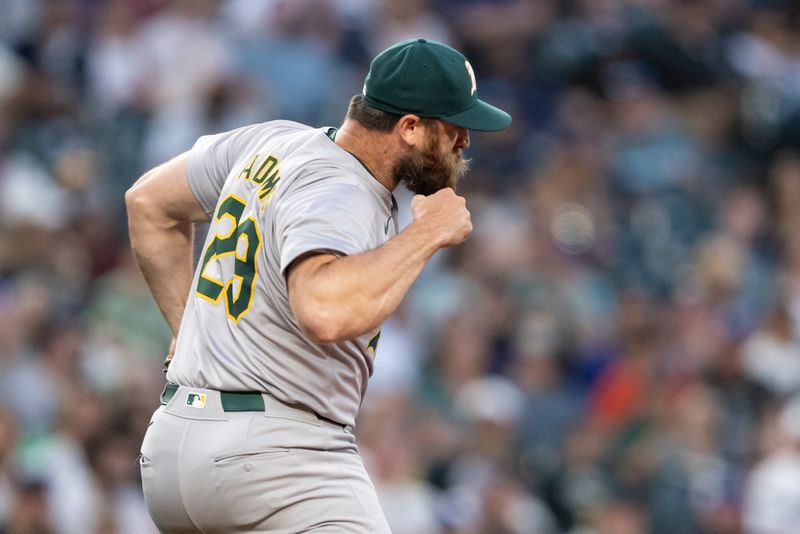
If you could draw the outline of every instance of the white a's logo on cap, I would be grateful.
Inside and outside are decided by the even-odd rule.
[[[476,81],[475,75],[472,67],[469,61],[465,60],[465,64],[466,68],[471,80],[471,95],[475,94],[477,90]]]

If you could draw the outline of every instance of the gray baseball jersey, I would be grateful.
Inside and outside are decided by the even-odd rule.
[[[349,256],[374,249],[396,234],[396,204],[390,191],[380,184],[358,159],[332,142],[331,129],[316,129],[289,121],[273,121],[199,139],[187,156],[186,171],[192,191],[212,219],[181,324],[175,355],[166,375],[170,383],[229,391],[264,391],[287,403],[304,405],[321,416],[352,426],[372,370],[379,329],[348,342],[317,344],[304,335],[290,307],[285,275],[287,267],[298,257],[313,250]]]

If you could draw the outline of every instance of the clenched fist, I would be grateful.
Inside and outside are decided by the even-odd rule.
[[[464,197],[458,196],[452,188],[445,188],[429,196],[415,195],[412,200],[411,207],[414,223],[424,226],[435,241],[438,247],[446,247],[458,245],[463,242],[472,230],[471,218]]]

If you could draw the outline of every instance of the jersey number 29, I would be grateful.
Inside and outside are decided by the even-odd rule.
[[[247,203],[232,193],[219,204],[212,228],[222,224],[223,219],[228,218],[232,220],[231,230],[225,235],[215,234],[203,254],[200,274],[197,286],[197,295],[215,304],[224,296],[227,315],[235,322],[248,312],[252,304],[254,283],[258,274],[256,258],[262,243],[255,218],[251,216],[240,220]],[[211,261],[229,261],[234,260],[233,276],[224,280],[217,280],[206,272]]]

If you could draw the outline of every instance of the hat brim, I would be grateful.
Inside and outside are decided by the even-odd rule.
[[[511,116],[506,112],[479,99],[477,99],[474,105],[464,111],[452,115],[439,117],[440,119],[455,125],[472,130],[481,131],[496,131],[501,130],[507,127],[511,124],[512,120]]]

